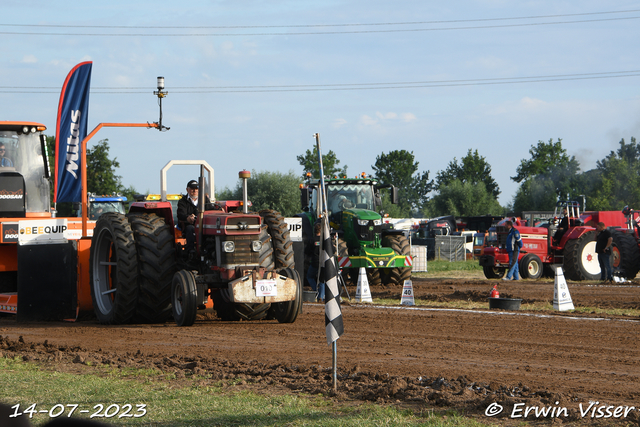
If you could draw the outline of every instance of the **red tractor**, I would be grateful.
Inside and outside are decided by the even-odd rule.
[[[239,172],[245,186],[243,201],[204,204],[205,191],[200,192],[199,206],[206,206],[199,213],[196,226],[196,253],[187,254],[183,247],[184,240],[174,221],[171,204],[166,198],[166,172],[173,164],[188,164],[201,166],[200,189],[208,188],[207,195],[213,196],[213,170],[205,161],[172,161],[163,169],[161,177],[162,201],[133,202],[128,214],[108,213],[100,217],[93,232],[90,259],[90,285],[95,313],[101,323],[118,324],[133,322],[154,323],[165,322],[172,314],[177,326],[189,326],[194,323],[198,310],[213,307],[221,319],[229,321],[246,320],[275,319],[282,323],[293,323],[302,307],[302,283],[294,267],[294,255],[288,227],[281,215],[271,209],[257,213],[248,212],[246,181],[250,174],[246,171]],[[208,186],[205,188],[204,168],[209,172]]]
[[[523,247],[519,256],[520,277],[536,279],[544,274],[551,277],[554,273],[551,265],[558,264],[563,265],[564,275],[571,280],[597,280],[600,276],[600,268],[595,251],[595,227],[598,222],[603,222],[614,230],[625,226],[626,220],[621,211],[592,211],[580,213],[579,203],[574,201],[563,201],[557,203],[554,214],[554,219],[547,228],[526,226],[518,220],[514,221],[514,226],[520,233],[523,243]],[[487,278],[502,278],[508,266],[508,256],[505,246],[508,232],[504,223],[511,218],[506,218],[497,224],[498,246],[484,248],[479,261]],[[567,212],[566,229],[561,236],[555,234],[561,222],[559,216],[565,208]],[[619,248],[614,243],[613,254],[613,268],[619,270],[621,261]]]

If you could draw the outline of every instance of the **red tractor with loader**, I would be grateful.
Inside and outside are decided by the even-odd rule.
[[[484,248],[479,261],[487,278],[502,278],[509,264],[508,255],[505,247],[508,230],[505,225],[506,220],[512,220],[514,226],[520,233],[523,243],[518,259],[521,278],[539,279],[543,274],[550,277],[554,276],[552,265],[562,265],[565,277],[570,280],[597,280],[600,276],[600,268],[595,250],[595,227],[598,222],[603,222],[614,231],[625,226],[626,220],[621,211],[589,211],[581,213],[579,203],[575,201],[562,201],[557,203],[554,214],[554,219],[548,228],[526,226],[519,219],[506,218],[497,223],[498,246]],[[567,212],[567,228],[561,236],[556,235],[560,222],[560,216],[565,208]],[[620,269],[621,258],[618,246],[614,243],[613,254],[613,269]]]
[[[242,171],[239,176],[244,182],[244,197],[242,201],[205,204],[204,191],[200,192],[198,206],[206,206],[200,211],[195,225],[196,237],[195,252],[188,253],[183,246],[184,239],[174,223],[171,203],[166,198],[166,171],[175,164],[199,165],[201,169],[199,189],[207,188],[207,195],[213,196],[213,170],[205,161],[172,161],[167,164],[161,173],[161,201],[132,202],[129,214],[107,213],[100,217],[94,230],[91,248],[91,292],[95,312],[100,322],[110,324],[137,322],[151,323],[164,322],[172,315],[178,326],[191,326],[199,310],[213,307],[220,319],[228,321],[274,319],[282,323],[291,323],[295,321],[302,305],[302,282],[295,268],[293,248],[287,224],[279,213],[271,210],[264,210],[258,213],[249,212],[246,187],[249,171]],[[203,176],[205,168],[208,173],[208,180]]]

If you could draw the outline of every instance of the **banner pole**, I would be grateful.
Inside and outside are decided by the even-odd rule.
[[[337,341],[333,341],[332,346],[332,370],[333,388],[334,392],[337,392]]]

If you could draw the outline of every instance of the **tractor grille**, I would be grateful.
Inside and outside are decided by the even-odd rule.
[[[354,230],[360,241],[374,241],[376,234],[380,235],[382,227],[381,225],[374,225],[374,221],[370,220],[367,225],[360,225],[357,218],[354,218]]]
[[[232,253],[222,252],[221,257],[222,266],[226,268],[230,266],[247,265],[257,265],[259,262],[259,253],[251,251],[251,242],[258,239],[258,235],[235,235],[231,236],[225,236],[224,241],[234,241],[235,245],[235,252]]]

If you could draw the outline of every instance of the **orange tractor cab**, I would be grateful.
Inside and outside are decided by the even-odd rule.
[[[565,277],[571,280],[597,280],[600,276],[600,269],[595,250],[595,227],[598,222],[603,222],[615,231],[616,228],[625,227],[626,219],[621,211],[591,211],[580,213],[580,204],[575,201],[561,201],[556,204],[553,220],[548,228],[526,226],[517,217],[514,226],[520,233],[523,243],[518,259],[521,277],[536,279],[545,274],[550,277],[554,274],[552,264],[562,265]],[[511,218],[506,218],[497,224],[496,231],[498,238],[497,246],[484,248],[478,262],[482,267],[487,278],[502,278],[508,266],[508,255],[505,247],[508,230],[504,223]],[[567,210],[567,228],[561,236],[556,236],[556,232],[560,225],[563,209]],[[613,268],[620,268],[620,252],[614,243],[613,254]],[[560,239],[555,241],[554,236]]]
[[[56,218],[50,203],[49,166],[46,149],[45,126],[34,122],[0,121],[0,148],[4,147],[0,170],[0,225],[2,232],[0,236],[0,313],[16,313],[21,320],[33,320],[51,318],[75,318],[78,303],[91,304],[89,295],[78,294],[76,287],[79,277],[85,275],[88,281],[88,271],[79,268],[77,254],[88,257],[89,239],[82,240],[82,218]],[[93,227],[89,223],[88,232]]]

